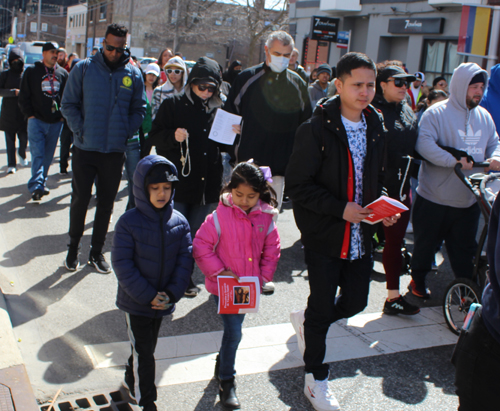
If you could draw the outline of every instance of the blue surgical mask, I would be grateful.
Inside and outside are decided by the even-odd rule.
[[[283,56],[280,56],[270,55],[271,59],[269,66],[273,72],[280,73],[282,72],[288,67],[290,59]]]

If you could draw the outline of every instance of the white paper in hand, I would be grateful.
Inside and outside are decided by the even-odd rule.
[[[232,126],[236,124],[240,124],[242,117],[237,115],[232,114],[219,108],[216,114],[210,131],[209,138],[210,139],[219,143],[229,145],[233,145],[236,135],[236,133],[232,130]]]

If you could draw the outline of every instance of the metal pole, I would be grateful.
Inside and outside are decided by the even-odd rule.
[[[348,54],[350,52],[351,44],[351,40],[352,30],[349,30],[348,39],[348,45],[347,50]]]
[[[129,28],[128,26],[130,33],[130,43],[128,46],[129,48],[132,47],[132,41],[133,35],[132,37],[133,29],[132,31],[133,16],[134,4],[134,0],[130,0],[130,4],[129,19]]]
[[[174,54],[177,50],[178,44],[178,37],[179,21],[180,15],[179,17],[179,12],[180,0],[176,0],[176,13],[175,28],[174,37],[173,52]]]
[[[26,9],[25,11],[25,15],[24,32],[24,41],[27,41],[26,37],[27,29],[27,20],[28,22],[27,18],[28,14]]]
[[[488,72],[491,72],[491,68],[496,64],[498,58],[497,54],[498,50],[498,38],[500,34],[500,8],[494,8],[491,28],[488,54],[487,69]]]
[[[38,0],[38,10],[37,29],[37,40],[40,40],[41,24],[41,16],[42,4],[42,0]]]

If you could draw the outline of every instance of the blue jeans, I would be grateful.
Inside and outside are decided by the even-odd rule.
[[[219,376],[221,380],[225,380],[233,378],[236,374],[235,363],[236,352],[242,337],[242,324],[246,314],[220,314],[224,327],[224,331],[219,356],[220,365]],[[214,295],[216,304],[218,304],[219,298]]]
[[[55,151],[61,130],[63,126],[63,122],[51,123],[47,123],[36,118],[28,119],[28,137],[32,161],[32,176],[28,183],[28,188],[31,193],[38,189],[44,190],[49,168],[52,162]]]
[[[127,210],[135,208],[135,199],[133,193],[133,176],[140,158],[141,149],[139,140],[135,141],[127,142],[126,158],[125,163],[125,169],[127,177],[128,183],[128,195],[129,197],[127,206]]]

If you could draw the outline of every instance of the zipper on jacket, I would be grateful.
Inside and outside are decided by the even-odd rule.
[[[161,236],[160,247],[160,270],[157,286],[156,289],[158,293],[161,283],[161,281],[164,268],[164,260],[163,256],[164,244],[164,231],[163,224],[164,216],[164,212],[160,212],[160,232]],[[156,309],[155,312],[155,317],[156,319],[158,313]]]

